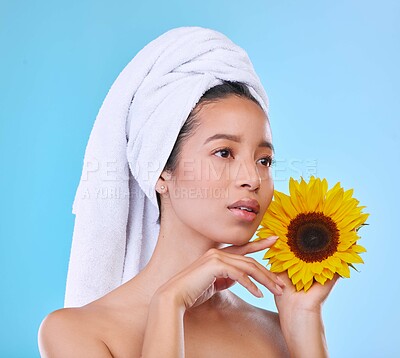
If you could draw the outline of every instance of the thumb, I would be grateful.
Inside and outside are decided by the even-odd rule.
[[[271,236],[266,239],[256,240],[258,241],[252,241],[240,246],[238,246],[234,245],[226,247],[220,250],[222,251],[233,254],[244,255],[255,252],[263,250],[263,249],[271,247],[277,240],[280,237],[276,236]]]

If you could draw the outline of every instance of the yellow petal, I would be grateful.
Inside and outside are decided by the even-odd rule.
[[[300,260],[299,259],[295,257],[294,259],[284,262],[283,265],[282,264],[284,270],[286,270],[292,266],[297,264]]]
[[[268,261],[269,264],[272,264],[279,261],[280,262],[276,257],[277,256],[274,256],[268,259]]]
[[[291,266],[288,270],[288,274],[289,278],[293,278],[292,277],[295,273],[300,271],[303,265],[302,261],[299,262],[295,265]]]
[[[327,191],[326,196],[326,200],[330,200],[331,197],[335,195],[339,190],[340,192],[341,187],[340,186],[340,182],[339,182],[335,184],[332,188]]]
[[[324,268],[322,272],[322,275],[326,277],[326,278],[331,280],[333,278],[334,274],[333,272],[325,268]]]
[[[344,193],[344,195],[343,199],[346,200],[352,197],[354,190],[352,189],[348,189],[350,190],[346,190]]]
[[[328,183],[326,179],[324,178],[321,182],[322,193],[324,197],[327,193],[328,189]]]
[[[299,189],[299,183],[295,180],[292,178],[290,178],[289,181],[289,188],[290,196],[294,196]]]
[[[312,272],[317,274],[321,274],[324,267],[320,262],[313,262],[312,265]]]
[[[342,232],[340,235],[339,241],[340,243],[351,242],[353,243],[359,239],[360,237],[358,236],[356,231],[353,230],[349,232]]]
[[[313,274],[311,270],[311,266],[313,266],[309,263],[306,263],[305,265],[304,276],[302,278],[303,283],[305,284],[313,278]]]
[[[316,180],[313,184],[313,185],[309,187],[309,190],[307,194],[307,199],[308,209],[310,212],[313,211],[319,211],[319,204],[323,199],[320,180]]]
[[[352,214],[354,212],[359,212],[359,208],[357,208],[358,201],[354,199],[350,199],[352,200],[343,201],[341,205],[337,211],[332,215],[332,219],[336,222],[343,220],[343,218],[348,216]]]
[[[343,189],[339,188],[341,189],[338,190],[326,200],[323,211],[325,215],[331,217],[339,208],[342,203],[343,195]]]
[[[290,249],[286,242],[280,237],[275,243],[273,246],[274,247],[283,251],[283,250],[286,251],[290,251]]]
[[[320,275],[316,274],[314,277],[316,281],[320,283],[321,285],[325,285],[323,284],[325,283],[327,279],[324,275]]]
[[[338,268],[337,271],[342,277],[346,277],[349,278],[350,276],[350,272],[348,264],[344,262],[342,262],[342,264],[341,268]]]
[[[290,197],[286,195],[281,197],[281,204],[284,210],[287,214],[287,216],[291,218],[291,219],[295,218],[298,214],[298,212],[294,206],[293,205],[291,199],[290,201]]]
[[[290,200],[293,206],[298,213],[304,212],[304,207],[306,206],[304,202],[302,192],[301,194],[299,183],[291,178],[289,182],[290,198]]]
[[[276,258],[282,261],[285,261],[290,260],[296,257],[295,256],[292,252],[281,252],[276,255]]]
[[[298,291],[300,291],[303,287],[304,286],[301,280],[295,284],[297,292]]]
[[[270,258],[274,256],[279,252],[280,252],[280,251],[276,249],[273,247],[271,248],[265,253],[263,258],[266,259]]]
[[[287,231],[287,228],[280,222],[275,220],[271,220],[267,223],[263,224],[264,226],[268,228],[277,235],[280,236],[284,235]]]
[[[308,283],[304,285],[304,290],[306,293],[311,286],[312,286],[313,282],[313,280],[311,280],[307,282]]]
[[[350,252],[337,252],[333,255],[336,257],[348,263],[364,263],[364,262],[360,256],[358,254]]]
[[[350,216],[345,218],[340,222],[338,222],[338,226],[339,230],[348,231],[349,231],[353,230],[361,225],[365,222],[369,215],[370,214],[364,213],[363,214],[359,214],[349,215]]]
[[[359,253],[365,252],[367,251],[363,246],[359,245],[356,245],[356,244],[351,247],[351,248],[354,252]]]
[[[280,220],[286,224],[284,225],[289,225],[290,219],[291,219],[297,215],[291,203],[290,202],[290,198],[286,195],[284,194],[283,193],[281,197],[279,194],[274,193],[274,197],[279,198],[279,200],[276,200],[272,202],[268,208],[268,212],[272,214],[277,218],[278,218],[282,219]]]
[[[271,272],[275,272],[279,273],[285,271],[282,266],[282,264],[275,263],[271,265],[271,269],[270,270]]]
[[[328,259],[328,258],[324,260],[319,263],[321,264],[323,268],[326,268],[332,271],[336,271],[336,266],[332,264],[331,263]],[[341,266],[341,262],[339,258],[337,264],[337,265]]]
[[[265,229],[260,229],[257,233],[257,238],[253,241],[259,241],[257,240],[265,239],[275,234],[273,231]]]
[[[346,241],[342,242],[338,245],[337,250],[340,251],[345,251],[350,248],[353,244],[353,242],[351,241]]]
[[[331,256],[327,258],[328,262],[337,269],[342,267],[342,263],[340,259],[336,257],[332,256]]]
[[[304,277],[305,269],[306,264],[302,262],[302,264],[300,268],[300,270],[295,273],[294,274],[291,279],[292,279],[293,284],[295,284],[299,281]]]

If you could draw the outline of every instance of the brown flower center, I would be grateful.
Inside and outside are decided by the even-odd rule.
[[[312,212],[308,213],[300,213],[291,221],[288,227],[288,244],[291,250],[297,257],[306,262],[318,262],[322,261],[336,252],[339,240],[339,231],[335,222],[329,217],[320,212]]]

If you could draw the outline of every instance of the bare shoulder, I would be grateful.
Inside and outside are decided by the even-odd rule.
[[[248,312],[249,316],[255,324],[259,324],[260,328],[264,328],[269,334],[274,336],[275,339],[282,340],[284,339],[281,329],[279,317],[278,313],[271,311],[255,306],[250,305],[251,307]]]
[[[129,287],[122,285],[100,298],[84,306],[76,308],[68,308],[57,310],[49,314],[43,321],[39,330],[39,344],[42,357],[125,357],[140,356],[142,345],[142,341],[147,320],[147,306],[140,293],[131,282]],[[64,355],[59,354],[60,350],[65,350]]]
[[[231,306],[235,312],[235,315],[238,314],[246,321],[261,325],[265,328],[280,331],[280,327],[279,316],[276,312],[271,311],[255,306],[249,303],[230,291],[232,305]]]
[[[39,348],[42,357],[55,357],[59,358],[66,357],[92,356],[101,357],[112,357],[109,350],[104,342],[97,336],[92,328],[94,323],[90,320],[86,310],[81,308],[66,308],[54,311],[45,317],[40,326],[38,336]]]
[[[289,354],[286,342],[282,332],[278,313],[252,305],[242,300],[240,307],[242,322],[242,327],[245,327],[249,335],[254,338],[258,342],[264,342],[267,346],[262,348],[265,350],[268,349],[271,357],[289,357]]]

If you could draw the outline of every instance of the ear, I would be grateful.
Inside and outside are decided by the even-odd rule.
[[[160,179],[164,181],[168,181],[172,179],[172,173],[170,171],[164,170],[163,171],[160,176],[159,179],[160,181]]]
[[[172,176],[170,172],[166,171],[163,171],[158,179],[156,183],[156,191],[161,194],[162,194],[166,193],[168,189],[167,186],[167,181],[169,181],[170,180]]]

